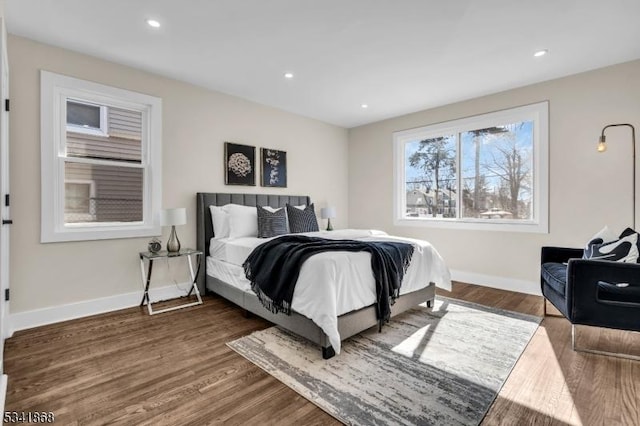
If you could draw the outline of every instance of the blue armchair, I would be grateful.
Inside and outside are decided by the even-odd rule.
[[[543,247],[541,254],[541,287],[544,298],[544,314],[546,315],[547,301],[551,302],[572,324],[572,350],[639,360],[640,356],[616,353],[577,347],[575,325],[602,327],[640,332],[640,264],[597,260],[588,260],[582,259],[583,250],[557,247]]]

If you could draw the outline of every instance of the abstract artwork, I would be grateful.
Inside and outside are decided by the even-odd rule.
[[[267,187],[287,187],[286,151],[283,151],[265,148],[261,148],[262,169],[261,178],[261,185]]]
[[[227,142],[225,144],[225,184],[230,185],[242,185],[255,186],[255,147]]]

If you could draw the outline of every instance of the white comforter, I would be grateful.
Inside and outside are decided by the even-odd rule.
[[[339,354],[341,346],[337,325],[337,316],[374,304],[376,300],[375,287],[375,280],[372,272],[369,252],[327,252],[310,257],[301,268],[292,301],[292,309],[314,321],[326,333],[334,350]],[[363,230],[340,230],[331,232],[323,231],[304,234],[334,239],[352,239],[366,241],[397,241],[413,244],[414,250],[410,266],[405,274],[401,288],[400,295],[426,287],[431,282],[444,289],[451,290],[450,273],[442,258],[434,247],[426,241],[386,235],[383,231]],[[265,242],[265,239],[244,238],[241,242],[227,241],[234,247],[228,253],[234,253],[225,260],[235,264],[241,264],[255,246]],[[211,244],[211,254],[224,257],[220,248],[224,243],[219,240]],[[214,252],[213,245],[217,247]]]

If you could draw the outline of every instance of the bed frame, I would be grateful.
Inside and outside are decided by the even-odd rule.
[[[325,333],[314,323],[308,318],[293,311],[290,316],[283,314],[274,314],[263,307],[255,294],[243,291],[222,281],[207,275],[206,268],[200,268],[206,271],[197,277],[197,285],[201,293],[213,292],[231,301],[246,310],[275,324],[307,339],[321,346],[324,360],[330,358],[335,354]],[[310,204],[310,197],[304,196],[270,195],[260,194],[197,193],[197,249],[204,253],[204,262],[209,254],[209,242],[214,235],[209,205],[221,206],[231,203],[250,206],[267,205],[276,208],[283,207],[288,203],[292,205]],[[369,306],[356,311],[347,313],[338,317],[338,329],[341,339],[343,340],[378,324],[374,306]],[[426,301],[428,307],[432,307],[435,296],[435,284],[431,283],[426,287],[410,293],[405,294],[399,297],[391,308],[391,315],[394,316]]]

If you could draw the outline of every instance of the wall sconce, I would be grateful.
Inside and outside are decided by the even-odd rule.
[[[632,192],[633,206],[632,210],[633,214],[632,227],[634,229],[636,228],[635,224],[636,218],[636,153],[635,130],[634,126],[630,124],[626,123],[621,123],[619,124],[614,124],[606,125],[602,130],[599,140],[597,148],[598,152],[605,152],[607,148],[606,143],[606,139],[605,132],[607,128],[614,127],[620,127],[622,126],[631,128],[631,135],[633,168],[632,173]]]

